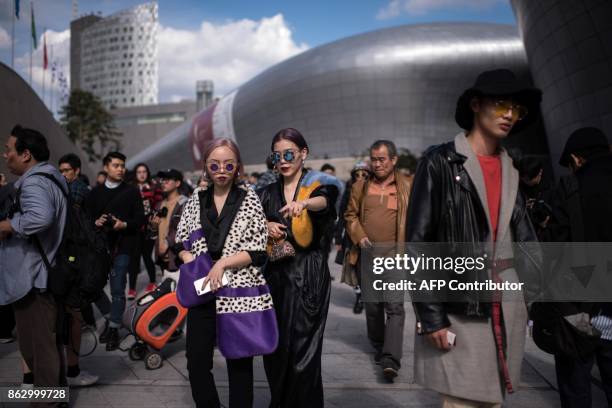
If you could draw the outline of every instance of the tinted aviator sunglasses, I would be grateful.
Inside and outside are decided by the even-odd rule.
[[[281,161],[281,155],[283,160],[290,163],[294,161],[296,157],[296,151],[289,149],[288,149],[282,152],[276,152],[271,153],[270,157],[273,164],[275,165]]]
[[[221,171],[222,170],[222,166],[217,163],[211,163],[209,164],[208,165],[208,169],[213,173],[217,173]],[[233,172],[236,168],[236,165],[232,163],[226,163],[224,166],[225,171],[229,173]]]
[[[505,115],[510,110],[512,115],[512,120],[516,122],[522,120],[528,114],[528,110],[525,106],[518,104],[511,100],[494,100],[493,105],[494,111],[496,116],[501,117]]]

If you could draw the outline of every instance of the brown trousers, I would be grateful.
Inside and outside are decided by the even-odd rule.
[[[58,317],[57,304],[50,293],[40,293],[36,288],[23,298],[13,303],[20,351],[23,358],[32,372],[34,379],[34,387],[59,387],[62,383],[62,355],[58,343],[57,329]]]

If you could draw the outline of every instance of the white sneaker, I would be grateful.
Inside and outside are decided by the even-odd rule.
[[[21,389],[33,389],[34,387],[34,385],[33,384],[23,383],[21,385]]]
[[[0,338],[0,344],[5,344],[12,343],[15,339],[12,337],[8,337],[6,338]]]
[[[95,375],[88,373],[87,371],[81,370],[79,375],[75,377],[67,377],[67,381],[69,386],[74,387],[84,387],[89,386],[94,384],[98,381],[99,377]]]

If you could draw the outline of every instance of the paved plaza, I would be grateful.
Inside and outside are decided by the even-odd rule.
[[[335,280],[332,287],[332,295],[323,351],[323,375],[326,407],[368,408],[385,407],[439,407],[438,395],[413,383],[413,370],[414,316],[408,304],[407,313],[403,365],[399,376],[393,384],[386,383],[382,376],[380,367],[375,365],[373,359],[374,355],[365,335],[365,314],[354,315],[352,311],[353,294],[351,288],[339,282],[340,267],[330,263]],[[118,408],[137,407],[155,408],[160,407],[176,408],[193,406],[187,374],[185,354],[185,341],[183,339],[162,350],[166,361],[160,369],[153,371],[146,370],[142,361],[132,362],[124,351],[106,352],[100,345],[93,354],[82,359],[81,368],[100,376],[99,384],[89,388],[71,390],[71,406],[81,408],[114,407]],[[552,356],[542,352],[528,339],[520,388],[508,400],[504,407],[559,407]],[[16,343],[0,346],[0,386],[17,385],[21,379],[21,367]],[[267,407],[269,395],[261,358],[255,358],[255,407]],[[227,374],[224,359],[216,351],[214,372],[222,403],[227,405],[228,397]],[[597,373],[594,373],[594,407],[606,407],[604,395],[597,383]],[[144,287],[146,281],[144,272],[141,276],[140,287]],[[19,403],[5,406],[25,406]],[[130,339],[124,342],[129,345]],[[87,346],[87,338],[83,347]]]

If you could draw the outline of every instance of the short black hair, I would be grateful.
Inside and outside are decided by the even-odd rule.
[[[107,153],[103,160],[103,165],[105,165],[109,164],[112,160],[113,159],[118,159],[124,161],[122,162],[126,162],[126,156],[118,151],[115,151]]]
[[[79,157],[75,154],[73,153],[69,153],[64,155],[60,158],[58,162],[58,166],[64,163],[66,163],[70,165],[73,169],[81,169],[81,161]]]
[[[266,159],[266,165],[268,170],[273,170],[274,168],[274,163],[273,163],[271,155],[269,155]]]
[[[332,165],[328,163],[324,163],[320,169],[321,172],[323,172],[327,170],[332,170],[334,172],[336,171],[335,167]]]
[[[372,150],[378,149],[383,146],[387,148],[389,155],[390,158],[397,157],[397,149],[395,145],[392,141],[386,140],[377,140],[371,145],[370,150],[370,154]]]
[[[601,146],[593,146],[579,149],[571,153],[588,161],[599,157],[607,154],[611,151],[609,147]]]
[[[10,134],[17,139],[15,145],[16,150],[20,155],[26,150],[28,150],[34,159],[38,162],[43,162],[49,159],[50,154],[46,138],[41,133],[36,130],[23,127],[19,125],[15,125]]]
[[[99,171],[97,175],[99,176],[102,175],[106,177],[107,176],[107,172],[103,170],[101,171]]]

